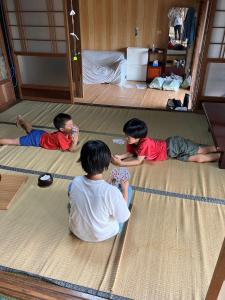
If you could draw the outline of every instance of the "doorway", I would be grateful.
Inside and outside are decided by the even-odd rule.
[[[170,2],[163,6],[159,3],[149,3],[149,1],[143,1],[142,5],[137,1],[127,1],[126,5],[117,1],[108,1],[103,4],[96,1],[85,1],[80,1],[81,30],[82,40],[82,52],[89,51],[103,53],[103,51],[115,55],[115,52],[122,57],[119,63],[123,66],[123,59],[126,63],[126,77],[127,81],[123,80],[123,67],[121,67],[121,79],[118,84],[113,83],[103,78],[102,82],[91,82],[85,81],[85,77],[90,76],[84,72],[84,67],[90,63],[90,59],[83,56],[83,63],[84,95],[83,99],[74,99],[78,102],[100,105],[108,105],[158,108],[165,109],[168,98],[174,98],[183,101],[185,93],[190,93],[192,96],[193,90],[181,89],[177,91],[169,91],[150,89],[146,82],[146,78],[148,59],[148,49],[164,49],[167,55],[168,37],[168,13],[171,7]],[[188,1],[181,4],[187,9],[193,7],[196,13],[196,18],[201,6],[201,1]],[[129,60],[128,48],[140,49],[145,53],[145,61],[143,61],[144,55],[138,57],[133,54]],[[109,71],[95,60],[91,62],[94,69],[103,73]],[[164,59],[162,55],[155,58],[151,57],[151,63],[156,60],[158,64]],[[195,50],[194,53],[189,61],[193,61],[195,56]],[[117,62],[116,59],[109,67],[113,64],[113,68]],[[199,29],[199,16],[196,24]],[[197,33],[194,45],[199,37]],[[172,61],[176,61],[177,66],[178,61],[175,57]],[[191,102],[188,107],[191,109]],[[193,65],[189,62],[189,67]]]

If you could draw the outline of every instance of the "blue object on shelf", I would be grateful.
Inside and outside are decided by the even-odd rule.
[[[158,67],[159,65],[159,64],[158,60],[154,60],[152,66],[154,67]]]

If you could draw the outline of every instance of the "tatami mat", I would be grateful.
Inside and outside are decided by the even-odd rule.
[[[47,171],[65,179],[55,179],[51,187],[44,189],[37,187],[37,176],[30,176],[27,182],[16,195],[16,199],[8,211],[0,213],[0,265],[67,282],[93,289],[107,292],[134,299],[203,300],[205,296],[224,237],[225,221],[225,170],[219,169],[217,163],[197,164],[168,160],[164,162],[146,163],[142,166],[129,168],[131,175],[130,182],[135,188],[134,202],[124,241],[123,237],[96,244],[81,242],[70,234],[68,229],[67,200],[67,186],[71,177],[84,174],[77,160],[83,143],[91,139],[101,139],[108,144],[113,153],[122,153],[125,146],[112,143],[114,138],[123,136],[122,129],[124,122],[132,117],[137,117],[146,121],[150,128],[149,134],[158,139],[173,135],[182,135],[200,143],[211,144],[212,139],[204,116],[190,113],[176,113],[145,110],[108,108],[25,101],[0,114],[0,137],[17,137],[24,133],[14,126],[16,115],[20,114],[32,121],[36,126],[47,127],[53,130],[52,119],[59,112],[69,112],[79,125],[81,130],[79,147],[76,153],[53,151],[32,147],[0,146],[0,172],[34,173]],[[106,178],[114,166],[110,165]]]
[[[188,195],[225,199],[225,170],[218,168],[218,163],[196,164],[198,163],[187,163],[169,159],[163,162],[158,162],[152,163],[146,162],[141,166],[129,168],[131,174],[131,178],[130,182],[133,186],[150,189]],[[49,172],[67,176],[75,176],[83,174],[80,164],[77,161],[79,157],[80,150],[84,142],[97,137],[90,133],[85,133],[81,132],[80,137],[80,143],[77,152],[73,153],[68,152],[54,151],[39,148],[29,147],[7,146],[0,147],[0,165],[43,172]],[[25,133],[13,125],[2,124],[0,128],[0,136],[5,137],[10,136],[15,137]],[[113,153],[123,153],[125,146],[112,143],[114,137],[98,134],[97,138],[106,142]],[[110,164],[109,171],[104,175],[107,177],[114,166]]]
[[[98,290],[104,277],[105,271],[113,249],[118,243],[113,239],[100,243],[85,243],[76,238],[69,232],[68,225],[68,218],[67,205],[68,201],[66,192],[68,181],[62,180],[55,180],[52,186],[48,188],[41,188],[37,186],[37,177],[30,177],[28,181],[21,189],[17,195],[17,201],[14,201],[12,205],[8,211],[0,211],[0,265],[59,280],[63,280],[75,284],[84,286]]]
[[[114,286],[112,290],[114,293],[135,299],[174,300],[204,299],[212,276],[224,237],[225,225],[225,207],[196,202],[188,202],[182,199],[178,200],[172,199],[168,197],[151,195],[136,192],[131,217],[129,221],[127,231]]]
[[[205,144],[212,143],[211,135],[208,131],[207,122],[204,115],[189,113],[160,111],[133,109],[127,109],[81,105],[58,104],[29,101],[24,101],[0,114],[0,122],[15,122],[16,115],[20,114],[37,126],[48,126],[53,127],[52,121],[55,115],[61,112],[63,112],[71,114],[75,122],[79,125],[81,130],[103,133],[123,135],[122,129],[125,122],[131,118],[139,118],[145,121],[149,128],[149,135],[155,138],[165,138],[174,135],[180,135],[192,139],[197,142]]]
[[[80,150],[83,144],[88,140],[95,138],[97,138],[90,134],[82,133],[80,135],[80,142],[77,149],[76,153],[57,151],[59,150],[48,150],[37,147],[7,146],[0,146],[0,164],[18,168],[21,168],[39,171],[47,171],[52,173],[56,173],[69,176],[81,175],[83,172],[81,168],[80,163],[77,163],[80,154]],[[14,138],[21,135],[24,135],[24,132],[13,125],[2,124],[0,128],[0,137],[12,137]],[[113,145],[112,138],[104,135],[99,135],[98,138],[103,140],[112,148]]]
[[[173,300],[204,299],[218,256],[224,236],[225,222],[225,206],[221,206],[177,199],[169,197],[153,195],[145,193],[135,192],[132,213],[126,232],[124,243],[111,239],[105,242],[93,244],[80,241],[70,234],[68,228],[67,197],[65,192],[68,184],[67,180],[55,180],[52,186],[46,189],[37,187],[37,177],[31,177],[17,195],[18,199],[7,212],[0,212],[0,265],[42,276],[63,281],[97,290],[108,292],[133,299],[169,299]]]
[[[132,183],[138,184],[138,186],[160,191],[166,191],[170,193],[178,194],[184,195],[183,197],[190,195],[194,196],[203,197],[216,198],[223,199],[225,204],[225,169],[219,169],[217,161],[213,163],[197,164],[199,163],[182,162],[170,159],[165,162],[151,163],[145,163],[144,165],[137,168],[132,168]]]

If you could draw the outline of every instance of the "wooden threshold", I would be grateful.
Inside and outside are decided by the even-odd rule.
[[[8,79],[3,79],[5,80],[0,80],[0,85],[2,85],[11,81]]]
[[[24,94],[21,100],[37,101],[44,102],[61,103],[69,104],[73,104],[70,99],[61,99],[44,97],[28,96],[24,96]]]
[[[101,300],[105,298],[95,296],[58,286],[54,284],[46,282],[40,279],[32,278],[34,277],[18,274],[8,272],[0,271],[0,293],[9,296],[14,297],[18,299],[25,300],[32,300],[36,299],[51,300],[59,299],[64,300],[79,300],[83,299],[90,300]]]
[[[58,86],[44,85],[28,84],[21,84],[21,88],[33,89],[48,90],[54,90],[65,91],[69,91],[69,86]]]
[[[73,103],[78,105],[91,106],[96,107],[113,108],[123,109],[136,110],[141,110],[158,111],[166,111],[172,113],[180,113],[180,111],[172,110],[168,110],[160,108],[148,107],[144,107],[128,106],[122,105],[124,106],[109,104],[103,104],[91,103],[79,101],[80,98],[74,98],[74,102]],[[184,111],[181,113],[190,113],[193,111],[189,110],[188,111]],[[203,114],[203,110],[202,109],[197,112],[198,113]]]
[[[207,62],[210,63],[225,63],[225,58],[207,58]],[[210,44],[212,44],[211,42]]]
[[[200,102],[220,102],[224,103],[225,101],[225,97],[216,97],[206,96],[202,96],[199,98]]]
[[[47,101],[54,102],[71,103],[70,92],[69,88],[63,87],[59,87],[54,89],[54,87],[50,86],[22,85],[24,86],[21,86],[22,97],[23,99],[34,100]]]
[[[0,113],[6,110],[15,105],[20,101],[22,100],[19,100],[21,99],[17,100],[14,102],[9,102],[1,104],[0,105]]]

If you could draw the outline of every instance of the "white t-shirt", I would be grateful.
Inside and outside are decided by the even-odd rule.
[[[182,18],[178,15],[176,15],[174,22],[174,26],[178,25],[182,25]]]
[[[109,184],[103,180],[91,180],[82,175],[74,178],[71,185],[69,194],[71,209],[70,208],[69,224],[70,230],[79,238],[85,241],[94,242],[102,241],[110,238],[118,233],[119,229],[119,223],[123,223],[129,218],[130,214],[127,204],[118,188]]]

